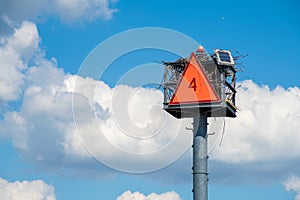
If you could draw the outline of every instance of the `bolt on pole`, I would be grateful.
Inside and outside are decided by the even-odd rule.
[[[207,162],[208,158],[207,153],[207,114],[203,112],[202,113],[200,109],[200,113],[193,117],[193,137],[194,135],[193,142],[193,199],[196,200],[208,200],[208,177]]]

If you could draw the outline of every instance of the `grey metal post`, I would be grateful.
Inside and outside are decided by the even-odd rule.
[[[193,142],[193,199],[196,200],[208,200],[208,177],[207,162],[208,158],[207,153],[207,117],[206,113],[200,111],[200,113],[195,116],[194,115],[193,124],[193,133],[194,137]]]

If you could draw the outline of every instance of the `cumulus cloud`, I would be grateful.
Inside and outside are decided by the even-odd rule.
[[[297,87],[291,87],[287,89],[278,86],[274,89],[271,89],[267,86],[260,86],[249,80],[241,83],[242,87],[238,91],[238,105],[240,110],[236,119],[227,119],[227,128],[226,135],[221,148],[217,148],[214,152],[214,159],[225,162],[242,163],[261,162],[268,163],[278,161],[295,159],[300,157],[300,147],[298,143],[300,139],[299,131],[300,125],[300,89]]]
[[[83,161],[91,157],[86,150],[87,149],[100,160],[112,167],[127,171],[133,169],[152,170],[151,166],[158,167],[159,163],[164,162],[163,166],[170,164],[172,160],[176,160],[189,146],[191,138],[186,135],[185,126],[170,116],[165,115],[164,111],[160,110],[157,105],[162,105],[162,95],[160,91],[141,88],[134,88],[126,86],[109,87],[103,82],[71,75],[64,76],[63,71],[54,67],[40,66],[30,68],[27,74],[28,82],[31,81],[24,93],[23,102],[19,112],[8,112],[1,123],[3,131],[11,136],[14,144],[26,157],[34,162],[48,166],[54,163],[63,165],[70,161]],[[73,120],[72,97],[75,97],[80,101],[76,124]],[[177,146],[177,151],[168,145],[177,137],[181,138],[172,144]],[[90,93],[94,91],[95,84],[97,89],[94,94],[95,100],[91,99]],[[142,110],[138,105],[148,102],[147,106]],[[79,92],[74,89],[75,81],[79,84]],[[158,157],[154,156],[162,149],[171,149],[160,153]],[[138,156],[139,160],[133,157],[129,155]],[[148,159],[151,154],[154,159]],[[92,116],[88,111],[92,109]],[[81,142],[85,143],[85,149]],[[132,108],[128,111],[126,107]],[[79,130],[79,135],[75,132]],[[44,77],[41,81],[40,77]]]
[[[12,139],[13,143],[23,156],[42,167],[61,166],[80,166],[84,163],[91,168],[96,166],[87,150],[102,161],[109,161],[108,165],[118,168],[126,166],[126,171],[150,167],[149,162],[156,170],[162,160],[166,160],[165,164],[173,162],[188,148],[192,138],[185,127],[190,126],[190,120],[176,120],[161,110],[162,100],[162,92],[153,89],[137,88],[121,85],[112,88],[100,81],[73,75],[66,75],[62,69],[58,67],[55,59],[47,60],[39,46],[40,39],[35,24],[25,21],[20,27],[15,27],[15,32],[11,36],[1,38],[0,57],[0,68],[3,72],[0,76],[0,99],[5,102],[18,99],[22,93],[22,100],[19,108],[4,114],[0,124],[1,134],[5,134]],[[249,80],[241,83],[242,87],[238,90],[238,105],[240,109],[237,119],[226,119],[226,132],[221,148],[217,144],[211,153],[212,165],[215,174],[219,174],[224,168],[231,169],[244,174],[251,172],[260,173],[266,176],[273,177],[291,166],[298,166],[294,163],[300,158],[299,140],[300,100],[300,90],[297,86],[286,89],[279,86],[273,89],[266,86],[261,86]],[[182,167],[175,167],[184,173],[190,171],[191,166],[181,163]],[[76,106],[75,123],[73,117],[72,99]],[[288,170],[296,174],[300,173],[296,168]],[[155,154],[165,149],[170,149],[162,154]],[[147,157],[146,154],[159,155],[155,157]],[[99,132],[103,136],[99,139]],[[82,143],[90,145],[84,147]]]
[[[110,19],[112,16],[115,11],[116,13],[116,9],[111,9],[110,6],[114,1],[108,0],[71,0],[73,1],[65,0],[56,0],[53,6],[54,9],[58,14],[61,18],[63,20],[68,22],[72,22],[80,19],[89,20],[87,21],[93,20],[99,18]]]
[[[299,134],[300,108],[300,89],[297,87],[292,87],[285,89],[280,86],[271,89],[265,85],[259,85],[250,80],[240,82],[241,86],[238,90],[238,97],[237,104],[240,110],[236,119],[226,119],[226,129],[224,138],[221,146],[217,145],[211,153],[211,157],[210,167],[212,179],[223,182],[271,182],[284,179],[288,176],[287,172],[300,175],[300,171],[298,167],[300,155],[299,142],[300,138]],[[229,171],[233,173],[224,173],[224,171]]]
[[[0,2],[0,17],[4,16],[9,18],[15,22],[21,22],[25,20],[31,20],[36,21],[51,15],[58,16],[60,17],[62,21],[73,23],[79,21],[89,21],[94,20],[100,18],[106,19],[110,19],[116,10],[110,7],[116,1],[112,0],[56,0],[52,1],[42,0],[31,0],[27,1],[9,0],[5,0]]]
[[[300,200],[300,178],[296,176],[292,176],[290,177],[283,183],[284,185],[286,190],[288,191],[292,191],[296,192],[295,200]]]
[[[181,200],[180,196],[175,192],[173,191],[168,192],[160,194],[152,193],[148,195],[145,195],[139,192],[135,192],[133,193],[130,191],[126,191],[115,200]]]
[[[39,41],[39,36],[35,24],[28,22],[23,22],[19,28],[15,28],[15,33],[9,36],[10,37],[5,37],[0,40],[0,97],[0,101],[7,101],[14,100],[18,99],[21,93],[24,82],[24,72],[28,67],[29,62],[31,61],[32,57],[39,53],[39,49],[38,45]]]
[[[0,124],[1,134],[11,138],[14,145],[25,158],[33,162],[38,166],[48,168],[52,166],[68,166],[72,165],[82,166],[82,163],[94,163],[88,151],[107,165],[123,170],[134,172],[136,168],[150,171],[167,165],[174,161],[184,152],[191,142],[191,137],[186,137],[184,129],[184,123],[173,118],[160,109],[162,102],[162,93],[157,90],[131,87],[122,85],[111,88],[103,82],[74,75],[67,75],[57,65],[55,59],[49,60],[44,57],[44,53],[39,47],[40,40],[35,24],[25,21],[20,28],[15,28],[14,34],[3,38],[2,52],[13,52],[14,57],[3,56],[2,62],[12,60],[19,63],[3,63],[0,86],[2,90],[1,97],[3,101],[17,100],[22,95],[19,108],[13,108],[14,111],[4,113]],[[176,146],[176,150],[167,147],[172,143]],[[78,112],[74,114],[72,106],[72,98],[73,104]],[[148,159],[147,155],[152,155],[152,159]]]
[[[0,193],[1,199],[10,200],[20,200],[18,199],[27,200],[53,200],[57,199],[55,197],[54,190],[53,186],[49,185],[44,182],[40,180],[26,181],[22,181],[8,182],[7,180],[0,178]]]

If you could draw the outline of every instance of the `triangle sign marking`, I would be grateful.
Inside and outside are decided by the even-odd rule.
[[[194,104],[205,103],[220,102],[220,98],[219,98],[207,77],[204,70],[203,71],[202,65],[198,62],[196,57],[194,53],[192,53],[190,59],[189,63],[185,69],[173,96],[172,97],[169,104],[171,105],[186,104]]]

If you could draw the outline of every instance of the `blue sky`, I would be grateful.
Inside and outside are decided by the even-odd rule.
[[[27,190],[28,199],[103,199],[122,200],[131,199],[123,193],[127,191],[143,193],[139,196],[131,194],[133,200],[141,200],[151,193],[156,193],[162,199],[192,199],[191,153],[188,146],[190,139],[187,132],[182,131],[191,121],[177,121],[157,110],[162,94],[151,90],[132,88],[150,82],[159,82],[162,77],[162,69],[158,62],[163,60],[170,61],[179,58],[174,53],[157,49],[141,49],[122,55],[107,68],[101,79],[97,80],[98,74],[91,74],[91,79],[81,76],[80,71],[91,56],[91,51],[116,34],[136,28],[155,27],[173,30],[203,45],[208,52],[212,52],[216,47],[240,52],[244,56],[238,81],[241,86],[237,103],[240,110],[237,119],[226,119],[226,130],[224,143],[211,151],[209,166],[210,173],[209,190],[209,199],[270,199],[277,200],[300,199],[300,147],[299,125],[300,115],[300,90],[298,53],[300,49],[300,4],[297,0],[253,1],[142,1],[76,0],[65,3],[59,0],[54,3],[30,1],[23,6],[15,0],[0,2],[0,89],[0,120],[0,187],[0,196],[8,197],[15,190],[16,194],[24,192],[17,182],[18,180]],[[132,143],[123,136],[115,138],[124,131],[129,134],[135,129],[122,124],[127,118],[122,109],[122,102],[127,101],[134,92],[135,96],[132,100],[135,106],[125,104],[131,118],[144,134],[150,133],[145,123],[152,123],[151,116],[163,121],[166,135],[161,137],[159,143],[177,149],[173,154],[169,152],[157,157],[148,157],[154,160],[140,159],[120,154],[117,149],[105,148],[107,144],[95,141],[83,147],[76,133],[72,111],[72,98],[78,100],[75,122],[84,143],[89,142],[94,135],[89,133],[85,138],[80,131],[85,130],[93,132],[93,124],[88,124],[85,119],[89,120],[90,115],[85,106],[92,100],[96,101],[93,108],[102,131],[109,141],[117,140],[118,148],[145,153],[148,149]],[[153,167],[157,165],[165,168],[153,172],[136,174],[123,172],[107,167],[105,163],[124,172],[123,166],[133,170],[148,166]],[[104,61],[107,55],[113,54],[114,50],[120,48],[112,45],[105,55],[99,54],[92,67],[105,68]],[[174,46],[186,50],[185,58],[196,49],[186,49],[189,45],[174,41]],[[179,137],[186,138],[179,143],[168,143],[176,137],[171,132],[178,132]],[[132,38],[121,42],[120,46],[135,42],[139,38]],[[118,82],[128,84],[133,87],[117,86]],[[154,107],[141,108],[143,102]],[[164,43],[163,39],[158,37],[157,44]],[[177,161],[166,163],[162,161],[168,159]],[[120,119],[119,123],[112,123],[113,119]],[[143,37],[153,38],[149,33]],[[149,67],[153,67],[153,73],[149,72]],[[212,141],[220,139],[219,134]],[[96,92],[91,95],[89,91]]]

